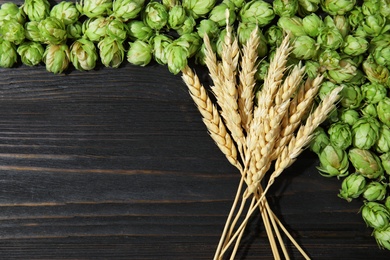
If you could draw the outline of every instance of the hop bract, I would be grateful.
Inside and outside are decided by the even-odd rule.
[[[17,52],[21,58],[22,63],[28,66],[34,66],[39,64],[42,60],[44,52],[44,48],[43,47],[40,43],[36,42],[25,42],[23,43],[17,47]]]
[[[350,161],[357,171],[365,177],[371,179],[375,179],[379,178],[384,175],[382,174],[384,173],[383,168],[381,164],[380,158],[375,154],[369,150],[356,148],[353,148],[349,150],[348,155]]]
[[[353,173],[349,175],[342,182],[340,191],[338,195],[339,197],[344,199],[348,201],[348,202],[352,201],[352,199],[358,198],[365,190],[366,185],[366,181],[365,177],[358,173]]]

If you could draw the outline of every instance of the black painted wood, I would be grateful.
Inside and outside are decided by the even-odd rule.
[[[227,161],[210,138],[180,76],[174,76],[164,67],[153,64],[144,68],[125,64],[118,69],[100,68],[90,72],[69,71],[61,76],[48,73],[43,66],[31,68],[21,65],[11,69],[0,69],[0,259],[211,259],[231,205],[239,179],[238,173]],[[313,154],[305,152],[294,165],[277,180],[269,195],[272,207],[298,241],[313,259],[389,259],[390,253],[379,249],[358,212],[361,205],[361,201],[345,202],[337,197],[340,181],[321,177],[315,168],[318,162]],[[271,259],[272,255],[259,216],[255,215],[252,220],[237,259]],[[295,259],[302,259],[292,245],[288,245]],[[206,80],[205,70],[198,69],[199,74]]]

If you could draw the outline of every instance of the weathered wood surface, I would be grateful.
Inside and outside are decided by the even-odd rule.
[[[62,75],[49,74],[43,66],[31,68],[21,65],[11,69],[0,69],[0,259],[212,259],[220,235],[232,202],[239,179],[238,173],[227,161],[208,135],[199,115],[180,77],[170,74],[166,68],[154,64],[143,68],[125,64],[118,69],[100,68],[89,72],[70,71]],[[337,197],[341,181],[321,177],[315,168],[318,162],[313,154],[305,152],[294,165],[277,180],[269,195],[272,207],[298,241],[313,259],[390,259],[390,252],[379,249],[358,212],[361,205],[361,201],[345,202]],[[257,214],[252,220],[237,259],[271,259],[272,255],[259,217]],[[290,244],[291,253],[298,259],[302,258]]]

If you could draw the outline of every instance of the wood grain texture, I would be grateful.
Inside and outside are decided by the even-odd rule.
[[[0,69],[0,259],[211,259],[231,205],[239,179],[238,172],[230,165],[209,136],[181,78],[170,74],[166,68],[153,64],[144,68],[125,64],[118,69],[101,68],[87,72],[71,71],[62,75],[49,74],[43,66],[30,68],[19,64],[13,69]],[[274,210],[313,259],[390,259],[390,252],[379,249],[358,212],[361,205],[361,201],[345,202],[337,197],[341,181],[321,177],[315,168],[318,163],[313,153],[305,152],[295,164],[278,179],[271,190],[269,199]],[[258,214],[251,221],[237,259],[273,259]],[[207,80],[205,70],[197,69],[203,80]],[[302,259],[290,244],[291,253],[298,259]]]

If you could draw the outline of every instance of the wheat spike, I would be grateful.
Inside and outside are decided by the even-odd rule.
[[[220,149],[225,155],[231,164],[233,165],[241,171],[242,171],[242,167],[237,158],[237,151],[233,141],[230,135],[226,130],[226,128],[215,106],[212,102],[207,93],[207,91],[204,87],[200,82],[198,77],[188,66],[182,70],[182,78],[186,84],[189,90],[190,94],[202,116],[203,121],[206,126],[208,130],[210,135]]]

